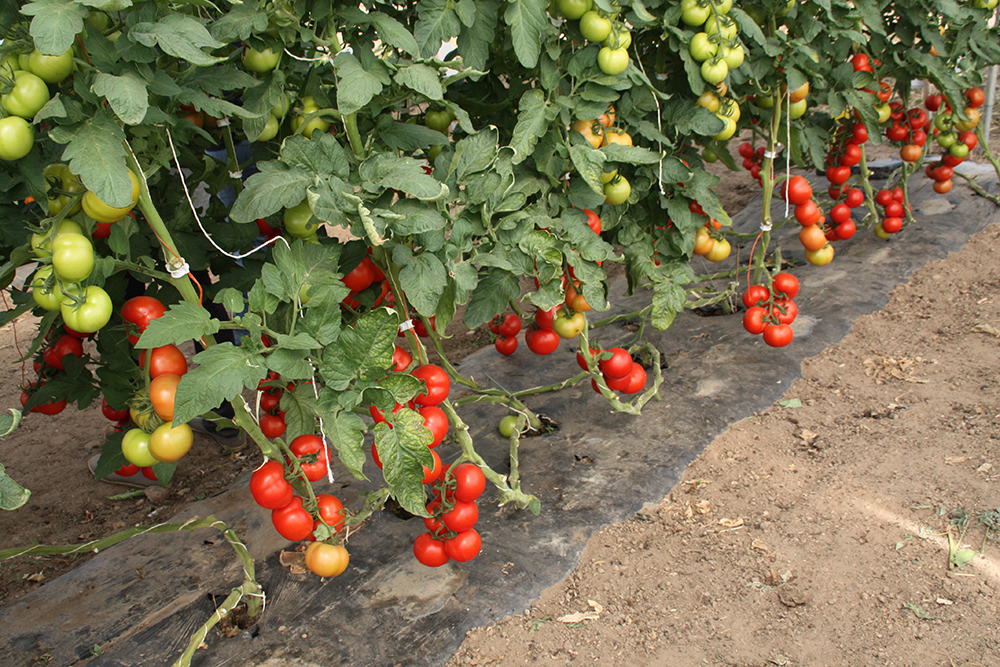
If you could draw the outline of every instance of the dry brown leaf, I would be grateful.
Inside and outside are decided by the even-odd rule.
[[[711,502],[706,499],[697,503],[695,507],[700,514],[706,514],[710,512],[710,508]]]
[[[288,567],[291,574],[306,574],[308,570],[305,565],[305,553],[295,551],[291,552],[282,550],[279,555],[279,562],[283,567]]]
[[[738,527],[744,525],[744,520],[740,517],[736,518],[738,519],[732,520],[734,519],[722,518],[717,522],[727,528],[733,528]]]
[[[751,548],[763,551],[768,551],[768,547],[765,543],[758,539],[754,539],[751,544]]]
[[[578,612],[573,613],[557,618],[557,621],[565,623],[579,623],[588,620],[597,620],[603,609],[602,605],[588,598],[587,602],[591,609],[590,611]]]
[[[991,463],[987,462],[976,468],[976,472],[980,472],[983,473],[988,471],[993,467]]]
[[[982,323],[972,326],[972,332],[981,333],[987,334],[996,337],[1000,337],[1000,331],[994,327],[988,324]]]
[[[967,461],[972,458],[968,456],[946,456],[945,461],[946,465],[955,465]]]
[[[39,571],[39,572],[28,575],[25,579],[32,582],[40,582],[44,580],[45,576],[43,571]]]

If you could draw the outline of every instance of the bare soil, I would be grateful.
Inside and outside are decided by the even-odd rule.
[[[472,631],[448,665],[721,665],[737,667],[840,665],[1000,666],[1000,636],[995,632],[1000,602],[1000,541],[980,521],[1000,521],[1000,460],[1000,391],[996,363],[1000,342],[1000,264],[995,260],[1000,228],[990,226],[949,258],[931,263],[894,291],[884,310],[860,319],[846,340],[803,363],[803,375],[780,404],[735,425],[706,449],[671,493],[623,524],[605,527],[592,537],[578,567],[523,614]],[[196,497],[218,493],[258,463],[252,448],[227,452],[202,434],[165,491],[126,500],[109,498],[127,489],[94,481],[86,466],[110,427],[97,406],[52,417],[28,415],[17,432],[0,443],[0,459],[11,476],[34,492],[25,508],[0,514],[1,547],[82,542],[135,525],[164,521]],[[81,563],[81,558],[33,557],[0,563],[0,604],[6,604]],[[35,324],[24,318],[0,331],[0,405],[18,406],[19,386],[32,367],[19,361]],[[728,175],[718,192],[730,211],[737,211],[758,191],[746,172]],[[486,333],[456,333],[446,348],[456,359],[489,342]],[[953,561],[972,559],[960,568]]]

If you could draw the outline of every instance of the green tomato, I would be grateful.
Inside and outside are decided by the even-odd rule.
[[[738,44],[731,48],[723,44],[720,49],[720,54],[722,58],[726,63],[729,70],[734,70],[739,68],[743,63],[745,59],[745,52],[742,46]]]
[[[0,102],[8,113],[27,119],[32,119],[49,100],[50,96],[47,85],[41,78],[30,72],[22,70],[14,73],[14,84],[12,90],[0,98]]]
[[[78,285],[65,289],[72,295],[84,301],[78,305],[69,297],[64,298],[61,308],[61,314],[66,325],[78,332],[87,333],[93,333],[104,327],[110,320],[113,309],[113,304],[109,295],[102,288],[92,285],[81,289]]]
[[[31,151],[34,141],[34,129],[25,119],[18,116],[9,116],[0,120],[0,159],[11,161],[19,160],[24,157]]]
[[[719,34],[725,40],[734,40],[738,32],[738,28],[734,20],[727,16],[720,14],[719,20],[714,15],[709,17],[704,26],[704,30],[708,35]]]
[[[32,297],[36,304],[48,311],[59,311],[64,297],[60,288],[60,284],[58,280],[51,281],[53,271],[51,265],[43,265],[36,272],[31,284]],[[45,283],[49,283],[48,287]]]
[[[53,163],[42,170],[46,181],[48,195],[48,206],[49,214],[53,216],[58,215],[69,203],[73,196],[85,192],[85,188],[76,176],[71,173],[67,165],[60,163]],[[74,215],[82,209],[82,201],[77,201],[66,215]]]
[[[875,108],[879,115],[878,121],[880,124],[884,123],[888,121],[891,115],[892,111],[890,105],[886,103],[876,107]]]
[[[726,127],[719,133],[713,137],[715,139],[719,141],[725,141],[731,138],[735,134],[737,127],[737,121],[732,117],[721,114],[715,114],[721,119],[726,122]]]
[[[301,113],[298,113],[293,117],[291,125],[293,131],[298,132],[310,139],[314,131],[326,132],[330,128],[330,123],[320,116],[317,116],[304,123],[305,116],[311,113],[318,111],[320,108],[312,97],[306,97],[301,100],[302,104]]]
[[[29,64],[31,72],[47,83],[56,84],[66,79],[73,70],[74,60],[72,48],[57,56],[44,55],[36,48],[29,56]]]
[[[939,113],[934,119],[934,126],[941,132],[948,132],[952,130],[954,123],[953,114],[945,112],[943,113]]]
[[[41,233],[32,233],[30,242],[34,257],[47,257],[51,255],[51,242],[48,236],[48,231]],[[65,217],[60,223],[58,228],[54,236],[65,234],[74,234],[83,235],[83,228],[73,220]]]
[[[965,143],[956,141],[953,145],[949,147],[949,153],[955,158],[964,158],[968,155],[969,151],[969,147]]]
[[[600,49],[597,59],[598,65],[603,72],[608,75],[615,76],[619,75],[625,71],[628,67],[630,60],[628,53],[625,49],[612,49],[605,46]]]
[[[129,168],[128,172],[132,185],[131,202],[128,206],[120,208],[113,207],[101,201],[93,191],[86,191],[82,201],[82,206],[85,213],[96,221],[110,223],[117,221],[130,212],[138,202],[140,191],[140,185],[137,175]]]
[[[565,18],[574,20],[579,19],[588,11],[592,8],[592,0],[557,0],[558,9]]]
[[[623,49],[627,50],[631,46],[632,40],[631,32],[624,25],[618,24],[613,27],[611,34],[604,40],[603,45],[613,49]]]
[[[426,127],[441,133],[447,135],[451,124],[454,118],[450,110],[444,110],[442,111],[431,111],[427,112],[424,118],[424,123]]]
[[[710,84],[718,84],[725,80],[728,75],[729,69],[725,61],[721,59],[713,59],[702,62],[701,71],[703,79]]]
[[[110,21],[109,17],[106,13],[93,10],[91,10],[88,16],[84,20],[85,23],[93,27],[99,31],[102,32],[108,28]]]
[[[699,0],[682,0],[681,5],[681,19],[683,23],[689,26],[696,27],[703,25],[712,13],[706,2],[705,6],[700,6]]]
[[[283,221],[285,228],[289,234],[295,237],[304,239],[315,235],[319,225],[319,221],[315,221],[307,200],[303,200],[301,203],[293,207],[285,209]]]
[[[428,150],[428,157],[432,164],[436,161],[437,158],[440,154],[442,149],[442,145],[432,145]]]
[[[82,234],[64,233],[57,234],[52,243],[52,264],[55,274],[59,280],[65,283],[75,283],[86,279],[93,270],[95,261],[93,247],[89,239]]]
[[[797,119],[803,116],[807,110],[807,99],[803,99],[789,104],[789,115],[791,119]]]
[[[759,108],[766,109],[773,108],[775,104],[775,97],[768,95],[756,95],[754,98],[754,102]]]
[[[571,317],[566,317],[563,311],[560,311],[558,315],[553,320],[553,330],[557,333],[564,339],[573,339],[579,336],[583,329],[586,321],[583,312],[575,312]]]
[[[705,32],[698,32],[692,39],[689,45],[689,50],[692,58],[699,62],[707,61],[719,54],[719,44],[710,40],[710,36]]]
[[[606,199],[606,203],[613,205],[618,205],[623,203],[627,200],[631,193],[631,187],[629,181],[619,174],[618,179],[614,179],[610,182],[605,184],[603,189]]]
[[[581,17],[579,25],[580,31],[584,38],[592,42],[603,42],[611,34],[612,24],[608,18],[602,16],[596,11],[590,10]]]
[[[278,134],[280,127],[280,122],[278,118],[273,115],[269,115],[268,119],[262,132],[255,141],[268,141],[274,138]]]
[[[286,93],[282,92],[280,96],[279,102],[274,105],[271,110],[271,114],[279,120],[283,119],[289,110],[290,104],[289,98]]]
[[[284,52],[280,49],[275,52],[270,47],[261,51],[251,48],[246,48],[243,53],[242,57],[244,65],[250,71],[260,74],[268,73],[275,69],[279,63]]]
[[[947,149],[951,148],[957,141],[957,134],[954,132],[940,132],[936,140],[940,147]]]
[[[874,234],[877,238],[882,239],[888,239],[891,235],[890,233],[885,231],[881,222],[879,222],[873,229]]]
[[[14,72],[20,69],[19,60],[16,54],[11,53],[4,57],[3,61],[0,64],[0,75],[8,79],[14,79]]]
[[[717,162],[719,158],[713,150],[707,147],[704,147],[702,153],[702,157],[705,162],[709,163],[713,163]]]
[[[498,431],[501,436],[505,438],[510,438],[513,434],[516,427],[517,417],[513,415],[508,415],[501,419],[498,426]]]
[[[150,435],[140,429],[136,428],[130,430],[124,434],[121,445],[123,456],[132,464],[141,467],[150,467],[161,462],[153,456],[149,449]]]
[[[720,14],[724,15],[728,14],[731,9],[733,4],[733,0],[712,0],[716,10]]]

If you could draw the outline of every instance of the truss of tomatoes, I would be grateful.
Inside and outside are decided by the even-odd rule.
[[[480,516],[476,501],[485,491],[485,476],[479,467],[470,463],[463,463],[451,469],[446,465],[443,473],[431,488],[431,500],[426,509],[430,516],[423,519],[427,532],[421,534],[415,539],[413,547],[414,555],[419,562],[428,567],[440,567],[452,560],[459,562],[468,562],[479,554],[482,543],[480,534],[474,528]]]
[[[791,343],[794,337],[791,325],[797,317],[798,309],[793,300],[799,291],[799,283],[793,274],[782,272],[773,276],[770,288],[764,285],[751,285],[742,296],[742,302],[747,308],[743,320],[744,327],[750,334],[763,335],[764,342],[771,347],[784,347]]]

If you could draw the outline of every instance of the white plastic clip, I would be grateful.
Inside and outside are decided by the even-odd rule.
[[[242,179],[242,170],[234,172],[229,172],[229,176],[233,179]]]
[[[415,323],[412,318],[399,325],[399,330],[401,333],[411,329],[415,329]]]
[[[218,128],[219,127],[225,127],[230,125],[230,121],[228,117],[223,117],[225,118],[218,119],[216,123]]]
[[[778,150],[773,152],[771,151],[764,151],[763,157],[770,159],[776,159],[780,154],[782,148],[778,147]]]
[[[190,268],[188,263],[181,258],[179,259],[172,260],[167,264],[167,269],[171,276],[176,279],[181,278],[189,273],[190,273]]]

